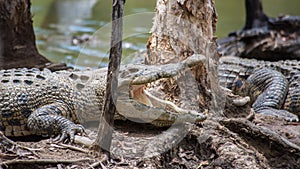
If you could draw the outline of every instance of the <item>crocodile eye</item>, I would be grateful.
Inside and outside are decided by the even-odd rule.
[[[235,83],[235,85],[238,89],[239,88],[243,86],[243,82],[241,80],[237,80]]]

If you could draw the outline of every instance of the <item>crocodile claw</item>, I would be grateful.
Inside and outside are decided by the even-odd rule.
[[[73,143],[75,138],[75,135],[79,133],[81,133],[79,134],[85,133],[84,128],[82,125],[78,124],[73,124],[75,125],[72,125],[62,130],[62,131],[56,138],[55,137],[53,141],[58,142],[65,142],[63,143],[70,141],[68,142]]]

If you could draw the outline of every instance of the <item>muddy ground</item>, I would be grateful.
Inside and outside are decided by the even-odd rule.
[[[14,138],[16,142],[11,144],[2,145],[1,158],[0,163],[2,168],[114,168],[236,168],[240,166],[247,168],[296,168],[300,166],[300,123],[286,122],[277,118],[260,115],[251,116],[251,110],[249,106],[240,107],[226,106],[225,113],[227,118],[217,121],[213,119],[209,119],[200,124],[191,124],[179,125],[168,128],[159,128],[146,124],[142,124],[125,121],[117,121],[116,124],[111,150],[113,159],[107,160],[103,155],[90,151],[88,147],[80,144],[65,144],[52,142],[51,139],[38,137]],[[96,127],[87,129],[87,137],[94,138]]]

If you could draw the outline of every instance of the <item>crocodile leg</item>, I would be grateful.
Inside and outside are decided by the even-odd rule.
[[[298,116],[287,111],[282,109],[283,108],[283,104],[287,94],[289,85],[286,79],[280,72],[266,68],[262,68],[255,71],[253,73],[246,81],[246,85],[248,85],[248,93],[251,98],[251,100],[255,100],[252,106],[255,112],[278,117],[283,118],[289,121],[298,121]]]
[[[37,109],[28,117],[27,126],[28,128],[36,134],[41,135],[45,134],[50,135],[59,135],[58,140],[59,141],[61,142],[67,140],[65,139],[70,139],[71,142],[73,142],[76,133],[81,133],[85,132],[83,126],[74,123],[70,120],[68,119],[73,119],[73,121],[76,121],[76,117],[71,117],[76,113],[71,113],[71,111],[67,105],[66,104],[57,102],[58,103],[54,103],[46,105],[45,105]]]

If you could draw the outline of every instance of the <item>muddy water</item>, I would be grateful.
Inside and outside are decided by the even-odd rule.
[[[32,0],[32,10],[35,30],[37,38],[37,44],[41,53],[54,62],[64,62],[71,66],[80,68],[91,67],[101,67],[107,65],[107,60],[109,48],[111,9],[111,1],[105,0]],[[152,23],[152,19],[156,1],[152,0],[130,0],[126,2],[125,10],[124,27],[123,58],[125,62],[130,62],[133,58],[133,53],[144,50]],[[217,33],[217,37],[224,37],[230,32],[242,28],[244,24],[245,13],[243,0],[215,0],[219,18],[218,22]],[[269,16],[277,16],[281,14],[300,15],[300,0],[262,0],[265,11]],[[89,40],[87,44],[83,45],[86,40]]]

